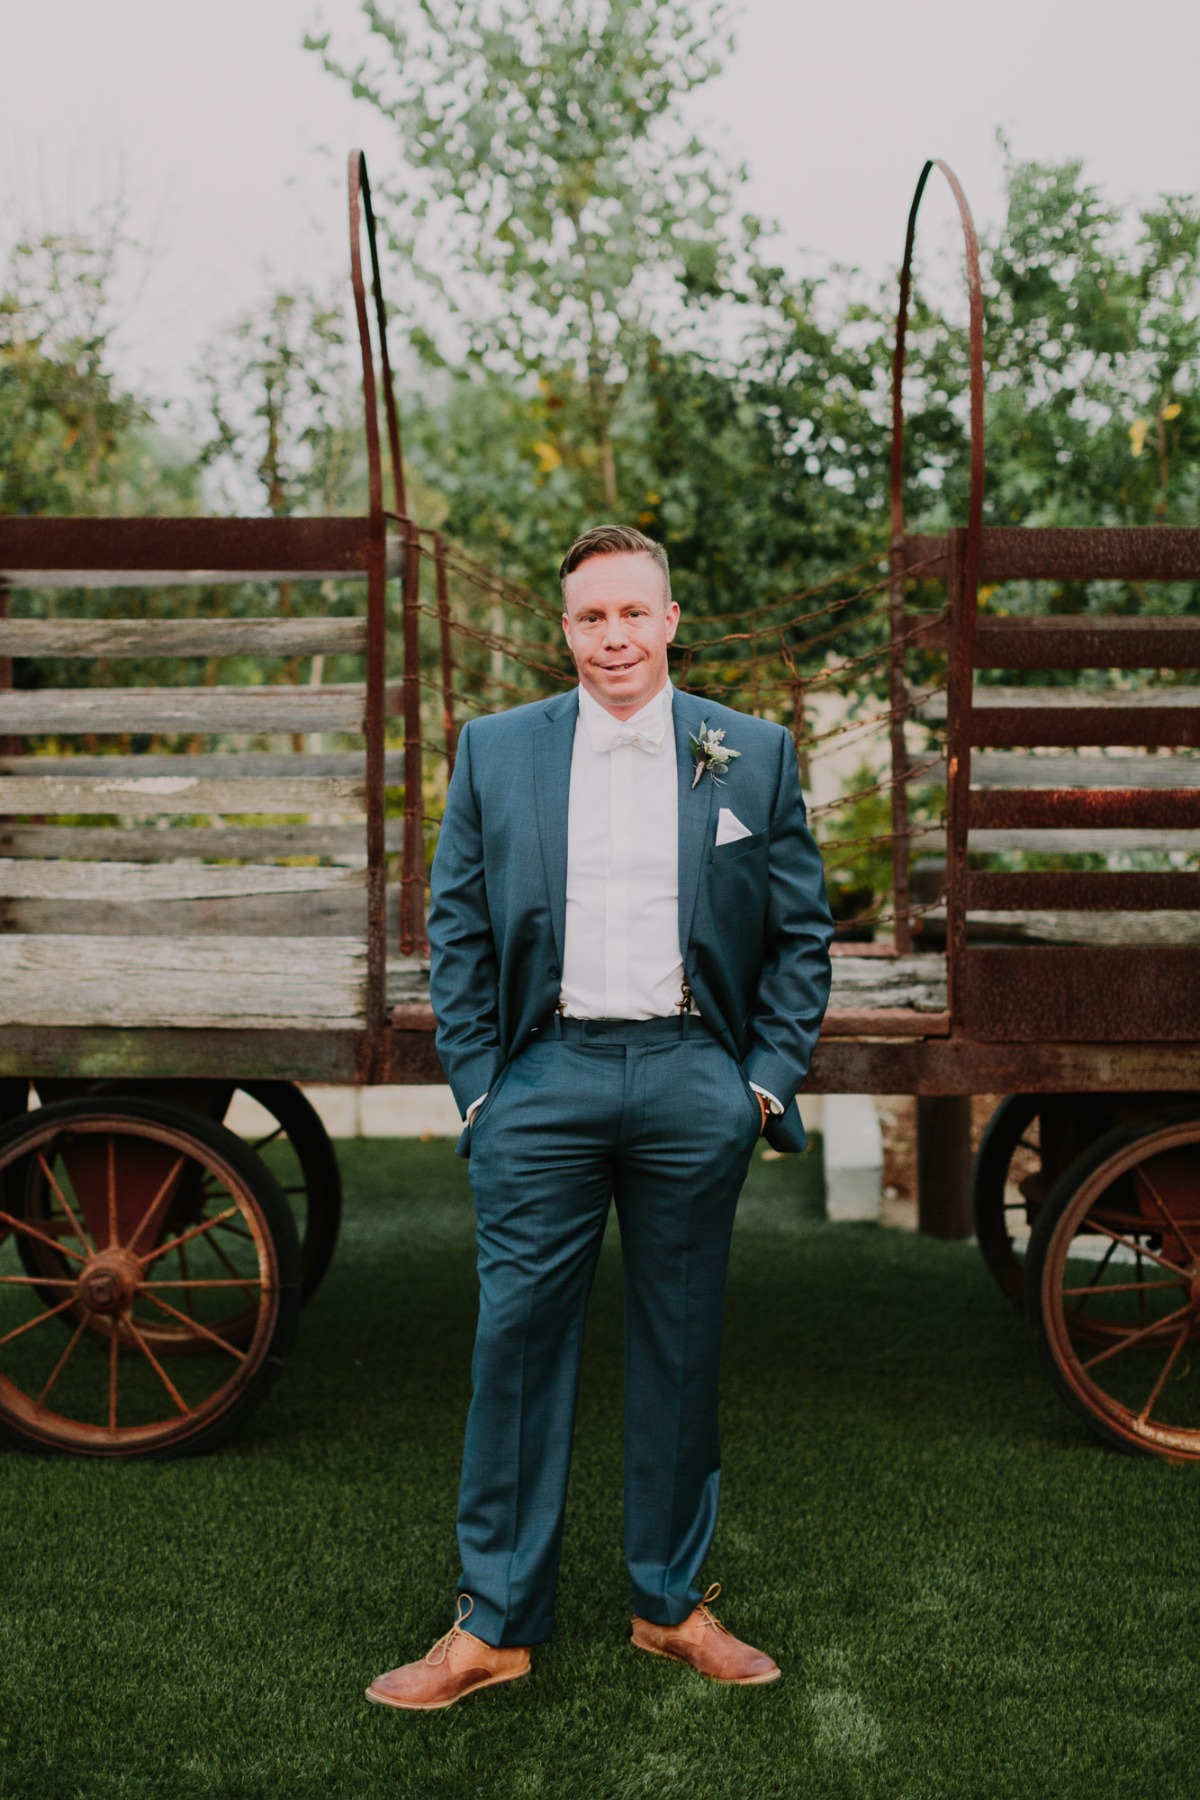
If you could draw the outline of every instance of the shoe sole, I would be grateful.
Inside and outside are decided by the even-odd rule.
[[[779,1679],[784,1671],[776,1667],[773,1672],[761,1675],[741,1677],[731,1676],[723,1676],[700,1669],[683,1657],[641,1643],[634,1638],[630,1638],[631,1645],[644,1653],[659,1657],[690,1669],[704,1678],[718,1682],[724,1685],[768,1685]]]
[[[424,1703],[411,1702],[392,1698],[378,1692],[371,1686],[365,1690],[365,1698],[371,1703],[399,1710],[427,1711],[444,1710],[480,1691],[516,1680],[532,1672],[529,1667],[510,1674],[499,1674],[466,1688],[448,1700]]]

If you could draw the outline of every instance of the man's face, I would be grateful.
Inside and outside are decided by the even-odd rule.
[[[650,555],[640,552],[592,556],[566,578],[562,627],[582,684],[597,702],[617,718],[629,718],[663,688],[667,680],[667,647],[674,637],[679,616],[678,604],[666,600],[666,586],[662,572]]]

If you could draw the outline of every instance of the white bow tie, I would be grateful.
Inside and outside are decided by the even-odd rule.
[[[598,752],[608,752],[618,747],[631,746],[656,754],[660,749],[665,735],[666,721],[661,709],[653,716],[635,721],[621,721],[606,713],[593,717],[590,722],[590,736],[593,749]]]

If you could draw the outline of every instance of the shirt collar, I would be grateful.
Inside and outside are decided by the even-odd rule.
[[[586,729],[593,748],[597,748],[597,740],[602,730],[608,730],[616,721],[581,683],[578,688],[579,700],[579,718]],[[639,725],[662,716],[665,726],[669,731],[674,695],[673,685],[669,680],[662,689],[642,708],[628,719],[619,722],[622,728],[633,729]]]

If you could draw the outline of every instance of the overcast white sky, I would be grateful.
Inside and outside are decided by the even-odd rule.
[[[157,246],[156,264],[128,319],[122,367],[160,393],[182,392],[205,339],[272,277],[321,284],[345,271],[343,172],[346,149],[361,143],[376,170],[390,166],[387,129],[300,47],[304,30],[321,18],[345,37],[359,15],[354,1],[279,0],[53,0],[8,0],[0,56],[0,196],[33,223],[59,225],[123,182],[135,234]],[[1200,190],[1200,149],[1192,90],[1200,58],[1200,7],[1192,0],[1013,0],[998,8],[972,0],[825,0],[746,0],[732,65],[704,96],[703,112],[727,151],[750,164],[749,205],[780,220],[793,246],[882,275],[897,266],[911,190],[925,156],[941,155],[956,168],[981,223],[995,218],[1000,186],[995,130],[1003,126],[1019,156],[1084,156],[1093,175],[1119,199]],[[931,194],[923,230],[936,240],[948,202]]]

